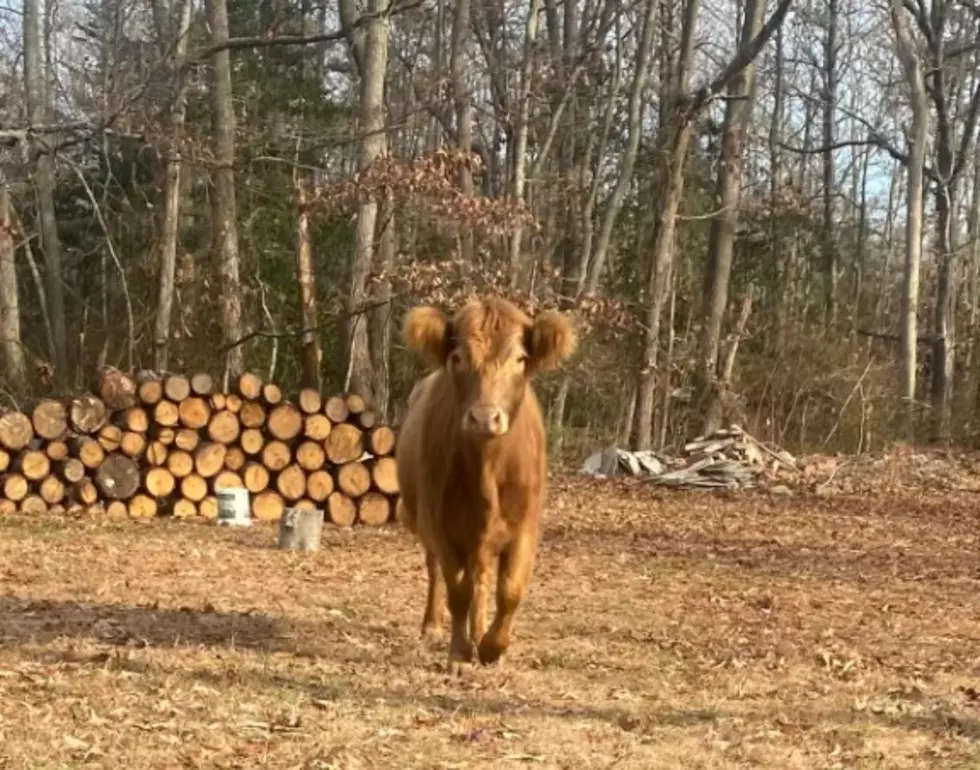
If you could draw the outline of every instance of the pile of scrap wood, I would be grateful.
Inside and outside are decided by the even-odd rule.
[[[581,472],[596,476],[629,475],[647,478],[655,484],[681,489],[743,488],[755,486],[760,474],[767,472],[773,473],[783,470],[795,471],[797,467],[796,459],[784,451],[771,449],[735,424],[706,436],[701,436],[686,444],[680,457],[668,458],[648,452],[630,452],[619,449],[608,449],[590,456],[582,466]]]

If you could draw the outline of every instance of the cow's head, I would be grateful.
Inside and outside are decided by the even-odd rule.
[[[532,319],[511,303],[498,297],[487,297],[467,302],[450,320],[435,307],[419,306],[409,311],[405,320],[404,338],[408,346],[431,364],[446,368],[454,384],[461,411],[463,432],[477,438],[490,438],[506,434],[521,403],[530,377],[537,372],[553,369],[575,351],[577,339],[569,318],[557,312],[544,311]]]

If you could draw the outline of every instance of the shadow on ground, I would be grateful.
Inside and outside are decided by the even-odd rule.
[[[153,647],[192,646],[232,646],[271,652],[291,649],[292,642],[289,625],[275,618],[255,613],[224,613],[208,608],[163,609],[149,605],[102,604],[64,601],[35,600],[4,596],[0,600],[0,646],[16,646],[29,643],[46,644],[60,638],[87,639],[114,646]]]

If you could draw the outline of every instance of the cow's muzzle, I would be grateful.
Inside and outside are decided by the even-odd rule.
[[[499,407],[487,406],[473,406],[464,413],[463,426],[464,431],[474,436],[490,438],[504,435],[509,430],[509,419],[507,413]]]

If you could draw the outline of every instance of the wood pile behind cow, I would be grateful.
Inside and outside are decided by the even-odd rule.
[[[250,373],[242,374],[227,392],[219,390],[210,375],[141,372],[134,376],[109,367],[101,372],[94,392],[69,399],[42,398],[29,410],[0,413],[0,513],[104,513],[143,519],[165,514],[178,518],[217,518],[217,491],[230,486],[249,489],[253,519],[276,522],[287,507],[324,509],[327,519],[338,525],[383,525],[393,517],[398,488],[394,454],[396,436],[357,394],[339,394],[324,399],[316,389],[302,389],[289,401],[279,386]]]

